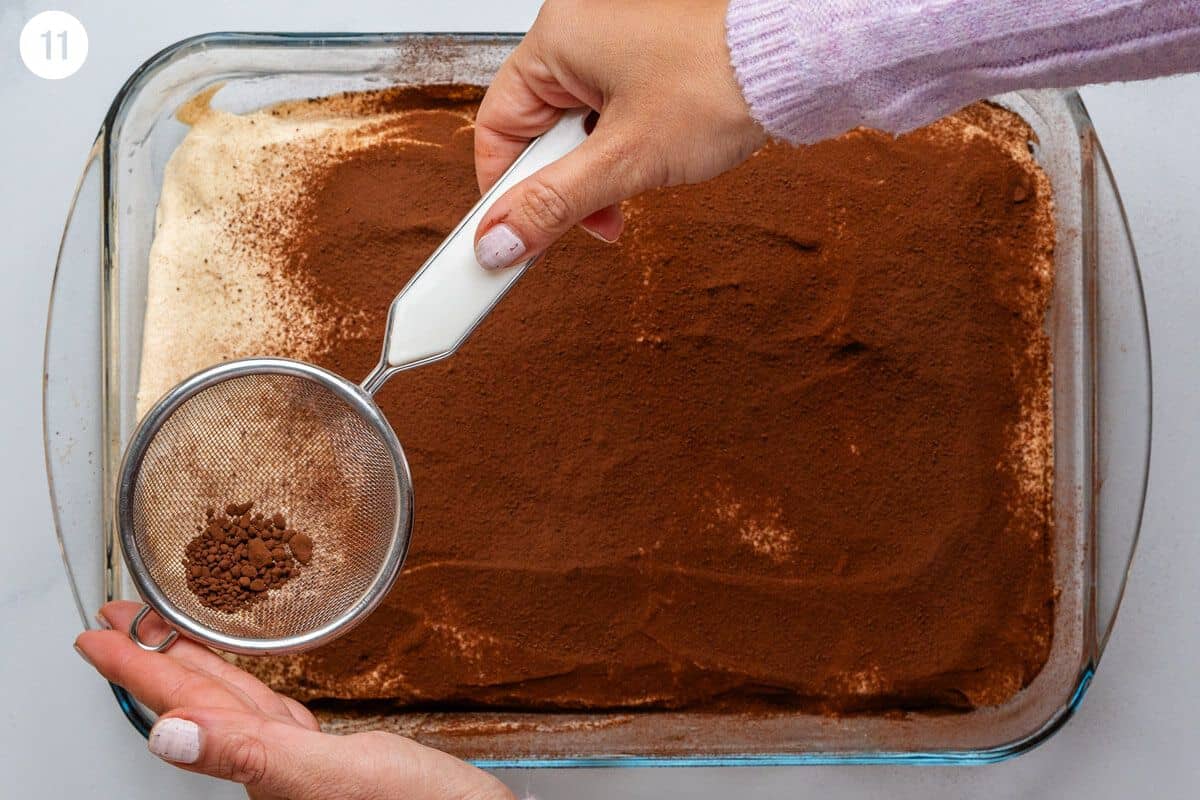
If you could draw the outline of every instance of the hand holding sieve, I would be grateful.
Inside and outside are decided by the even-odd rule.
[[[425,262],[390,305],[381,360],[360,386],[317,366],[282,358],[249,358],[216,365],[187,379],[162,397],[140,422],[126,449],[117,481],[116,522],[126,565],[145,605],[131,623],[129,636],[144,649],[164,651],[181,633],[221,650],[244,654],[293,653],[321,645],[350,629],[376,607],[394,583],[406,555],[412,527],[413,493],[405,452],[372,396],[396,373],[452,356],[536,258],[498,272],[485,270],[476,263],[473,241],[477,226],[492,203],[513,186],[585,141],[587,110],[571,110],[528,147]],[[298,575],[241,611],[230,613],[205,607],[187,586],[182,559],[205,508],[252,497],[262,508],[280,511],[314,539],[316,556]],[[160,642],[148,643],[139,634],[139,625],[152,608],[173,628]]]

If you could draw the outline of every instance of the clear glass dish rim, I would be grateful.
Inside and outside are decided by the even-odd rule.
[[[1073,716],[1089,686],[1107,639],[1106,634],[1080,671],[1068,701],[1038,729],[1025,736],[999,746],[984,749],[920,752],[915,751],[847,753],[773,753],[709,756],[644,756],[622,755],[577,757],[472,759],[471,763],[487,768],[570,767],[722,766],[781,766],[823,764],[891,764],[952,765],[994,763],[1022,754],[1048,739]],[[524,34],[509,32],[408,32],[399,33],[295,32],[213,32],[186,38],[161,50],[135,70],[116,94],[102,124],[92,153],[101,160],[105,194],[103,237],[100,247],[104,270],[110,270],[109,180],[114,140],[104,135],[112,131],[127,103],[157,71],[194,50],[214,45],[295,48],[329,45],[394,46],[415,39],[491,43],[518,42]],[[1091,136],[1099,171],[1111,178],[1111,171],[1081,98],[1074,90],[1061,90],[1078,137]],[[1149,361],[1149,338],[1142,279],[1123,206],[1113,183],[1122,231],[1129,246],[1137,291],[1134,301],[1145,331],[1148,389],[1152,401],[1152,370]],[[135,728],[147,736],[152,721],[123,688],[111,685],[119,705]],[[1137,507],[1137,522],[1125,570],[1126,576],[1137,544],[1148,481],[1150,446],[1148,442]],[[87,625],[87,616],[66,553],[56,502],[52,503],[57,535],[80,616]],[[46,423],[47,467],[51,498],[55,501],[55,489],[49,454],[49,433],[44,394],[44,419]],[[1123,579],[1111,617],[1114,621],[1125,589]],[[1151,433],[1152,417],[1146,416],[1146,435]],[[55,289],[51,289],[51,318]]]

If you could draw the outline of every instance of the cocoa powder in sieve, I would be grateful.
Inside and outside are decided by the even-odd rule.
[[[281,587],[297,574],[301,566],[311,561],[313,544],[309,536],[288,527],[282,514],[276,513],[268,517],[261,513],[253,513],[254,502],[228,504],[222,514],[212,507],[206,511],[204,524],[198,528],[198,534],[188,543],[183,565],[187,573],[187,584],[205,606],[224,612],[240,611],[263,598],[269,591]]]

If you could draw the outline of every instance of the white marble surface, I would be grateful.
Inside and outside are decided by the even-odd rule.
[[[11,423],[0,428],[0,493],[5,507],[0,563],[0,795],[10,797],[187,798],[240,796],[240,790],[176,771],[154,760],[119,713],[107,688],[76,656],[69,645],[79,625],[53,538],[43,467],[39,418],[42,335],[55,249],[78,170],[109,101],[129,73],[148,56],[179,38],[210,30],[523,30],[534,17],[536,2],[302,2],[60,0],[54,4],[7,1],[0,6],[0,177],[4,245],[0,250],[0,316],[11,366],[0,386],[0,412]],[[1196,146],[1200,120],[1200,76],[1090,89],[1084,93],[1125,198],[1144,272],[1151,321],[1155,375],[1155,428],[1151,484],[1142,541],[1120,620],[1096,680],[1077,717],[1045,746],[1010,763],[976,768],[833,768],[507,772],[503,776],[515,789],[546,798],[698,796],[714,797],[929,797],[1180,798],[1200,795],[1200,693],[1194,679],[1200,654],[1200,537],[1195,534],[1200,512],[1200,322],[1200,158]],[[83,20],[91,39],[89,62],[71,79],[51,84],[29,75],[17,58],[17,34],[27,18],[49,6],[70,11]]]

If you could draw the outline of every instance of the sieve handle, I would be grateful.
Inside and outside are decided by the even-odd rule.
[[[511,188],[543,167],[565,156],[585,140],[588,108],[566,111],[556,124],[532,142],[426,261],[395,299],[390,308],[382,362],[362,386],[372,393],[394,372],[440,360],[454,353],[537,257],[501,270],[486,270],[477,263],[474,251],[474,237],[479,223],[492,204]]]
[[[148,643],[142,639],[139,632],[141,624],[152,609],[149,605],[144,604],[131,621],[128,632],[130,637],[141,649],[152,652],[164,652],[177,640],[179,633],[172,628],[158,643]]]

